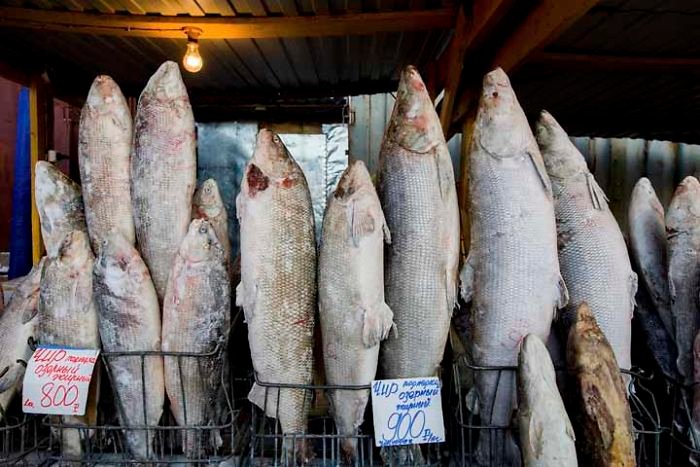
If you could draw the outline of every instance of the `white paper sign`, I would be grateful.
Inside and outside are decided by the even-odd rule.
[[[377,447],[445,442],[445,434],[441,400],[441,386],[440,381],[436,376],[428,378],[418,378],[383,380],[376,380],[372,382],[372,402],[374,423],[375,441]]]
[[[22,399],[23,411],[29,413],[64,415],[84,415],[85,413],[90,383],[99,352],[95,349],[77,349],[52,346],[40,346],[35,351],[28,363],[24,378]]]

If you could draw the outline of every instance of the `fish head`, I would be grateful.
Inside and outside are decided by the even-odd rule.
[[[106,75],[99,75],[94,80],[89,91],[83,111],[83,115],[89,113],[93,116],[111,116],[114,124],[120,127],[130,126],[131,117],[127,103],[117,83],[110,77]]]
[[[407,66],[401,74],[394,107],[386,137],[405,149],[415,153],[426,153],[434,149],[439,143],[444,142],[444,136],[440,122],[425,85],[417,69],[413,66]]]
[[[528,374],[543,378],[556,389],[556,383],[553,378],[554,374],[554,370],[550,355],[545,345],[537,335],[533,334],[528,334],[523,340],[519,356],[519,371]],[[549,362],[550,371],[545,371],[546,362]]]
[[[688,176],[682,180],[675,190],[666,215],[666,225],[669,235],[680,232],[687,231],[700,224],[700,183],[696,177]]]
[[[193,201],[195,208],[195,213],[196,217],[212,218],[219,215],[223,206],[223,202],[219,191],[217,182],[211,178],[204,181],[194,194]]]
[[[548,175],[552,177],[563,179],[582,173],[588,173],[587,165],[583,156],[571,141],[568,135],[549,112],[543,110],[537,123],[536,128],[536,136],[537,142],[540,148]]]
[[[530,129],[507,75],[501,68],[497,68],[483,76],[482,91],[475,123],[475,140],[490,155],[499,158],[522,156],[524,149],[530,145]]]
[[[151,77],[141,94],[139,101],[146,100],[164,103],[175,101],[188,99],[187,91],[184,83],[181,74],[178,64],[172,61],[165,61]]]
[[[52,163],[45,161],[38,161],[35,166],[35,193],[40,207],[52,201],[59,202],[64,202],[70,199],[76,194],[80,194],[80,187],[62,172]]]
[[[371,194],[374,189],[370,175],[364,163],[358,159],[350,163],[341,176],[335,192],[334,197],[342,201],[348,201],[359,194],[367,192]]]
[[[286,188],[291,188],[304,178],[303,172],[287,149],[279,135],[268,129],[264,128],[258,132],[254,154],[246,169],[245,180],[249,196],[254,196],[259,192],[264,191],[273,184]]]
[[[79,265],[83,264],[92,258],[92,255],[87,234],[81,230],[74,230],[65,235],[59,247],[57,257],[65,264]]]
[[[210,260],[213,258],[220,259],[223,264],[224,258],[224,254],[223,249],[213,227],[209,221],[205,219],[194,219],[190,224],[188,231],[180,247],[180,256],[187,261],[191,263],[195,263]]]
[[[660,202],[651,182],[648,178],[642,177],[636,182],[631,195],[631,199],[633,203],[640,203],[644,205],[648,205],[662,217],[664,216],[664,209]]]
[[[100,252],[96,262],[95,270],[104,275],[116,276],[119,280],[129,273],[132,262],[138,255],[135,249],[127,239],[118,230],[111,230],[103,239],[100,246]]]

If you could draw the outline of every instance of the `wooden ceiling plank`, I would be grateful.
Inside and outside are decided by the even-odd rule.
[[[694,57],[660,57],[626,56],[596,55],[589,54],[567,53],[538,52],[527,63],[537,63],[569,69],[597,70],[630,72],[634,71],[668,73],[673,71],[692,70],[700,72],[700,58]]]
[[[183,27],[197,27],[203,30],[202,39],[256,39],[290,37],[317,37],[373,34],[379,32],[449,29],[454,25],[454,9],[371,13],[293,17],[248,17],[244,18],[198,17],[175,17],[132,15],[112,15],[85,13],[48,11],[0,6],[0,26],[11,28],[35,29],[66,32],[139,37],[172,38],[179,39],[184,37]]]
[[[227,0],[198,0],[198,3],[203,10],[204,10],[205,14],[218,14],[222,16],[236,16],[235,12]]]
[[[447,75],[442,103],[440,118],[443,127],[443,131],[447,131],[452,122],[452,114],[467,51],[478,39],[483,38],[502,17],[510,5],[510,0],[477,0],[471,4],[471,11],[467,12],[464,8],[460,8],[456,22],[454,35],[447,49],[443,54],[448,62],[442,67],[447,69]]]
[[[490,69],[500,67],[509,74],[536,52],[540,50],[550,43],[597,4],[599,0],[571,0],[566,2],[559,0],[541,0],[530,12],[522,22],[506,39],[502,45],[495,53],[490,62]],[[453,114],[453,124],[461,121],[474,103],[479,92],[480,83],[475,80],[476,86],[473,85],[463,91],[459,99],[456,111]]]

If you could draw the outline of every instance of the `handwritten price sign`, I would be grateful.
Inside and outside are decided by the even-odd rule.
[[[375,380],[372,384],[372,401],[375,437],[377,447],[445,442],[444,424],[441,401],[441,387],[439,379],[435,377],[386,380]]]
[[[63,348],[39,346],[28,363],[24,378],[22,400],[24,413],[33,413],[61,415],[84,415],[87,401],[90,383],[100,350]]]

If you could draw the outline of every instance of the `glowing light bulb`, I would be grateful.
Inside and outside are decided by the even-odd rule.
[[[201,55],[199,51],[199,45],[196,39],[189,38],[188,40],[186,53],[183,58],[183,65],[186,70],[192,73],[195,73],[200,71],[203,65],[203,60]]]

